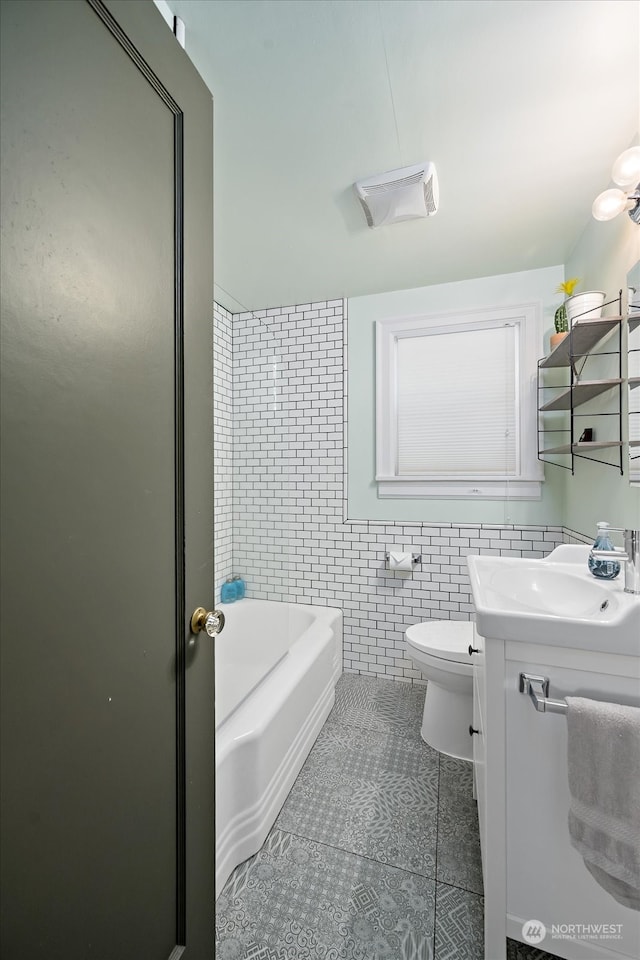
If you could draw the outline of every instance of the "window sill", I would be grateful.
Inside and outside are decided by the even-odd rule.
[[[399,478],[397,479],[377,480],[378,496],[382,498],[428,498],[451,499],[521,500],[540,500],[542,495],[541,480],[485,481],[410,480]]]

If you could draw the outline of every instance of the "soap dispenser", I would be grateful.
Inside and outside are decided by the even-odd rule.
[[[588,560],[588,565],[589,569],[594,576],[600,579],[611,580],[618,576],[620,569],[620,565],[614,558],[610,561],[593,557],[593,550],[604,551],[615,549],[610,539],[608,522],[597,522],[598,533]]]
[[[236,584],[230,576],[223,584],[221,590],[221,603],[230,603],[235,601],[238,597]]]
[[[246,594],[246,581],[240,576],[238,575],[233,577],[233,582],[236,588],[236,599],[240,600],[244,598]]]

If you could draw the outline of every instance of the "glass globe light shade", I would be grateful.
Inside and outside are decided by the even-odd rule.
[[[592,205],[592,214],[595,219],[601,221],[611,220],[626,208],[628,200],[627,195],[620,189],[613,188],[604,191],[597,196]]]
[[[636,185],[640,180],[640,146],[636,146],[628,149],[621,154],[616,160],[612,169],[612,178],[615,183],[624,188]]]

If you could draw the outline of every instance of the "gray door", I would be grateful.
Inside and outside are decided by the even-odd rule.
[[[196,605],[210,606],[213,588],[211,319],[212,310],[212,108],[210,94],[149,0],[2,0],[2,632],[1,636],[2,956],[6,960],[157,960],[213,956],[213,646],[205,634],[190,636],[189,618]]]

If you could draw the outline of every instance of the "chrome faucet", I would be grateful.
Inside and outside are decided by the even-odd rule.
[[[625,565],[625,582],[624,591],[631,594],[640,594],[640,530],[610,527],[608,531],[624,533],[624,548],[611,550],[593,550],[591,555],[597,559],[609,560],[616,559]]]

